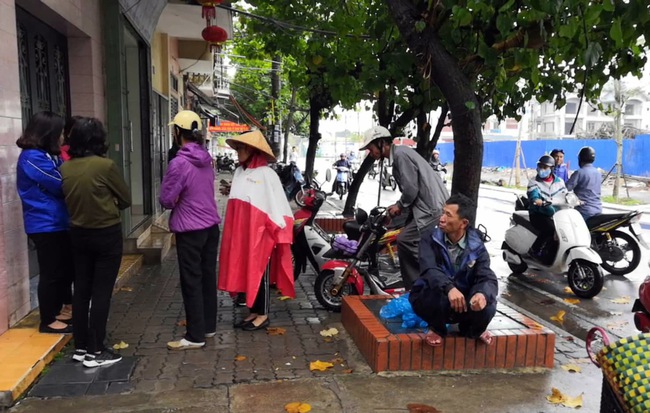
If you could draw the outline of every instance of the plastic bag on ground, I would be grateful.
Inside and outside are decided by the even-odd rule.
[[[425,328],[429,325],[413,312],[412,306],[409,301],[409,293],[407,293],[391,300],[380,309],[380,317],[384,319],[402,318],[402,328]]]

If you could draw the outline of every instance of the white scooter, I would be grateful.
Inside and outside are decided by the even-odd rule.
[[[506,231],[505,240],[502,246],[503,258],[514,273],[523,273],[528,267],[557,274],[567,274],[569,286],[575,295],[582,298],[591,298],[597,295],[602,289],[604,280],[600,265],[602,261],[597,252],[590,248],[591,242],[591,236],[588,227],[579,212],[573,209],[581,201],[572,193],[567,193],[565,201],[552,203],[560,209],[553,215],[556,233],[555,235],[557,247],[552,263],[548,264],[542,263],[530,256],[528,252],[537,237],[537,231],[530,222],[527,207],[528,200],[524,197],[518,197],[516,209],[511,218],[511,227]]]

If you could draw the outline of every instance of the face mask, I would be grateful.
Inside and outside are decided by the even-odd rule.
[[[549,169],[537,169],[538,176],[543,179],[545,179],[549,177],[551,173],[551,170]]]

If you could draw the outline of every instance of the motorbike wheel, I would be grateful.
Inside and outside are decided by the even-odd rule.
[[[515,274],[521,274],[525,272],[528,268],[527,264],[522,260],[521,264],[518,264],[507,262],[507,264],[511,271]]]
[[[603,260],[601,267],[606,271],[613,275],[621,276],[633,272],[638,266],[641,259],[641,251],[638,243],[632,235],[624,232],[615,230],[609,233],[612,239],[611,242],[623,251],[624,257],[617,261],[607,260],[607,252],[601,252],[601,248],[607,248],[607,241],[597,246],[600,248],[597,251]]]
[[[298,191],[297,191],[294,197],[294,200],[297,205],[301,207],[304,207],[305,205],[304,199],[306,194],[306,192],[305,188],[302,188]]]
[[[390,185],[393,191],[395,191],[397,187],[397,184],[394,178],[391,175],[390,180]]]
[[[335,273],[331,270],[324,270],[319,273],[315,281],[315,294],[318,301],[327,311],[340,312],[341,310],[343,297],[349,295],[359,295],[355,288],[351,283],[346,283],[340,291],[338,296],[332,296],[330,291],[333,285]]]
[[[598,294],[603,288],[604,279],[602,271],[599,265],[585,260],[578,259],[572,262],[567,275],[570,288],[575,295],[581,298],[592,298]]]

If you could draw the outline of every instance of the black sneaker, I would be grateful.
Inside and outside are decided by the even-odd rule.
[[[108,349],[104,349],[101,353],[95,355],[87,354],[83,362],[84,367],[95,367],[111,365],[118,362],[122,360],[122,356]]]
[[[74,361],[83,362],[85,359],[86,354],[87,356],[87,351],[82,349],[76,349],[73,354],[72,358]],[[94,357],[93,355],[90,356]]]

